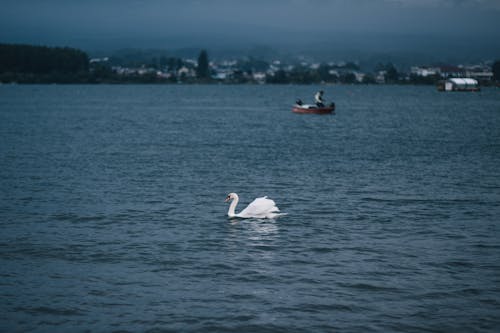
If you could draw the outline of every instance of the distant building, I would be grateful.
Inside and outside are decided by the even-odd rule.
[[[333,69],[331,69],[327,72],[331,75],[334,75],[338,77],[340,75],[338,71]]]
[[[177,75],[180,77],[182,76],[187,77],[194,77],[195,75],[195,74],[194,70],[189,68],[185,66],[182,66],[178,71]]]
[[[228,72],[218,71],[210,77],[215,80],[220,80],[222,81],[227,79],[228,77]]]
[[[189,64],[194,67],[196,67],[198,64],[197,60],[191,59],[185,59],[184,62]]]
[[[438,86],[438,90],[443,91],[479,91],[480,89],[479,88],[478,81],[474,79],[468,78],[449,78],[440,85]]]
[[[256,82],[263,83],[265,82],[266,77],[266,73],[262,72],[256,72],[254,73],[253,74],[253,78]]]
[[[171,74],[169,73],[164,72],[160,71],[158,71],[157,70],[156,75],[158,78],[167,79],[171,77]]]
[[[439,68],[435,67],[419,66],[414,66],[412,67],[411,68],[411,74],[423,77],[439,75],[441,73]]]
[[[378,71],[376,74],[375,79],[376,83],[380,84],[384,84],[386,82],[385,77],[387,73],[388,72],[384,70],[382,71]]]
[[[364,79],[366,75],[363,73],[357,72],[353,72],[354,76],[355,74],[356,81],[360,83],[363,82]]]
[[[141,68],[137,70],[137,74],[140,75],[145,75],[157,72],[152,68],[148,68],[144,67],[145,68]]]
[[[480,82],[489,82],[493,80],[493,73],[489,67],[485,67],[478,65],[480,66],[474,66],[466,67],[465,70],[466,77],[472,78],[477,80]]]
[[[102,58],[93,58],[88,61],[92,64],[93,63],[109,62],[107,61],[109,61],[109,57],[104,57]]]
[[[440,68],[439,69],[443,78],[456,78],[465,77],[467,76],[463,67],[452,66],[448,65],[449,66],[440,66]]]

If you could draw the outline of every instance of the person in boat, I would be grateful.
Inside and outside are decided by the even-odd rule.
[[[296,105],[301,106],[303,105],[303,101],[302,103],[301,99],[297,99],[296,101]]]
[[[319,107],[324,107],[323,93],[325,93],[321,90],[316,93],[314,97],[315,98],[315,102],[318,108]]]

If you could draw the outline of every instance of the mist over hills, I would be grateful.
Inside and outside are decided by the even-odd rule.
[[[324,39],[316,38],[298,38],[297,42],[288,41],[282,39],[275,43],[263,40],[251,39],[244,41],[237,39],[230,39],[210,40],[206,38],[151,40],[127,40],[119,41],[114,45],[109,43],[101,47],[97,45],[90,44],[85,48],[91,56],[107,56],[135,52],[143,52],[145,57],[161,55],[195,59],[202,48],[208,50],[210,58],[216,60],[229,59],[252,58],[270,61],[278,59],[284,61],[295,62],[301,59],[320,62],[341,61],[356,61],[364,68],[372,68],[379,63],[392,62],[402,68],[407,68],[412,65],[419,64],[448,63],[471,63],[497,59],[500,55],[500,45],[487,40],[465,41],[460,37],[421,36],[417,35],[336,33]],[[125,47],[131,45],[135,47]]]
[[[207,49],[212,59],[251,57],[269,60],[305,57],[320,61],[332,61],[351,60],[369,64],[381,61],[391,61],[402,66],[415,63],[444,62],[466,63],[500,58],[500,4],[495,0],[361,0],[357,1],[337,0],[258,0],[254,1],[224,0],[201,1],[197,0],[146,1],[132,0],[85,1],[69,0],[4,0],[0,6],[0,42],[56,46],[68,46],[83,49],[92,56],[110,55],[121,49],[163,50],[172,56],[195,57],[200,49]]]

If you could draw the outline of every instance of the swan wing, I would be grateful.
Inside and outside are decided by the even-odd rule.
[[[266,195],[265,197],[257,198],[253,201],[244,209],[237,215],[240,217],[247,218],[254,217],[259,218],[263,218],[273,216],[277,214],[272,214],[280,211],[272,199],[268,199]]]

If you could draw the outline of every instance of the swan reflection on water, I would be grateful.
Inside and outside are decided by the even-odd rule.
[[[230,218],[229,221],[232,226],[238,226],[243,223],[245,227],[245,231],[250,232],[253,234],[263,236],[270,236],[274,235],[278,233],[279,229],[278,225],[276,224],[274,220],[267,220],[267,221],[259,219],[248,219],[234,218]]]
[[[230,219],[231,233],[233,240],[239,243],[242,242],[254,249],[258,248],[263,251],[259,251],[260,255],[272,256],[270,249],[274,247],[279,235],[279,230],[278,225],[275,219],[278,217],[286,214],[280,213],[274,201],[265,197],[258,198],[253,201],[244,209],[238,215],[234,212],[239,200],[237,193],[230,193],[226,198],[225,202],[232,201],[229,208],[228,215]]]

